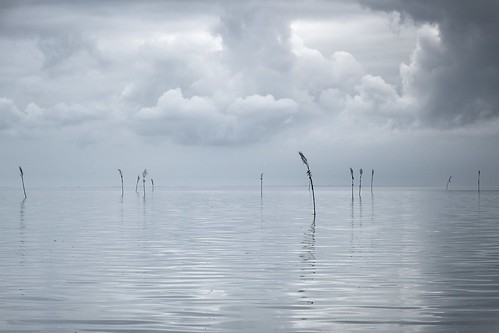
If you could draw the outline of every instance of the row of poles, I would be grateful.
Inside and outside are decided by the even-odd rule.
[[[313,183],[312,179],[312,175],[308,161],[302,152],[298,152],[301,158],[307,169],[306,173],[309,179],[309,187],[312,192],[313,205],[313,209],[314,219],[316,215],[315,198]],[[360,168],[359,173],[359,198],[361,195],[363,170],[364,169]],[[351,177],[352,181],[352,198],[353,200],[354,186],[354,169],[350,168]],[[373,189],[374,169],[372,169],[371,174],[371,194],[373,193]],[[478,170],[478,193],[480,193],[480,177],[482,171]],[[451,181],[452,175],[448,180],[446,190],[448,190],[448,186]],[[263,182],[263,172],[261,175],[261,185]],[[262,188],[261,191],[262,194]]]
[[[302,152],[298,152],[303,162],[307,169],[306,173],[308,177],[309,183],[309,187],[312,192],[313,203],[314,209],[314,216],[316,215],[315,204],[315,196],[312,175],[308,161],[304,154]],[[23,170],[21,166],[19,166],[20,175],[22,182],[24,196],[25,200],[27,197],[24,180],[24,174]],[[145,185],[146,181],[146,177],[148,174],[147,168],[143,170],[142,175],[144,198],[146,193]],[[122,170],[118,168],[119,173],[121,181],[121,192],[122,198],[124,195],[124,181],[123,174]],[[363,170],[364,169],[360,168],[359,173],[359,197],[361,194]],[[352,195],[353,197],[354,185],[354,171],[351,167],[350,169],[352,184]],[[261,197],[263,197],[263,173],[261,173],[260,178],[260,187]],[[371,195],[373,191],[374,168],[371,171]],[[482,171],[478,170],[478,192],[480,192],[480,177]],[[138,193],[138,185],[141,178],[138,174],[136,183],[135,192]],[[447,182],[446,187],[447,192],[449,185],[451,182],[452,176],[450,176]],[[151,178],[152,191],[154,191],[154,180]]]
[[[481,172],[482,171],[478,170],[477,187],[478,192],[480,192],[480,178]],[[450,176],[446,184],[446,192],[448,189],[449,185],[451,182],[452,176]]]
[[[363,173],[363,169],[361,168],[360,167],[359,174],[359,196],[361,196],[362,180]],[[351,167],[350,169],[352,184],[352,195],[353,197],[354,185],[354,171]],[[375,174],[374,169],[372,169],[371,174],[371,195],[373,192],[373,186],[374,172]]]
[[[146,181],[146,177],[148,174],[148,173],[147,169],[144,169],[143,173],[142,171],[143,191],[144,198],[146,194],[146,184],[145,186]],[[123,173],[121,169],[117,169],[119,173],[121,181],[121,192],[122,198],[124,195],[124,188]],[[135,192],[138,193],[138,185],[140,181],[140,175],[137,176],[137,177],[135,189]],[[154,191],[154,181],[151,177],[150,181],[151,180],[152,191]]]
[[[22,183],[23,192],[24,194],[24,198],[27,199],[27,197],[24,179],[24,174],[23,170],[21,166],[19,166],[20,175]],[[120,176],[121,182],[121,195],[123,198],[124,194],[124,179],[122,170],[118,168],[117,170],[118,170]],[[144,192],[144,198],[146,194],[146,189],[145,185],[146,181],[146,177],[148,174],[148,172],[146,168],[142,173],[143,188]],[[138,193],[138,186],[140,179],[140,175],[138,175],[135,190],[136,193]],[[151,178],[152,191],[154,191],[154,180]]]

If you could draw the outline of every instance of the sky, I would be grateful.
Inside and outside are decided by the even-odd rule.
[[[376,186],[445,186],[450,175],[454,186],[474,186],[480,168],[482,186],[499,186],[499,36],[499,1],[433,0],[391,0],[223,1],[180,0],[152,1],[19,1],[0,1],[0,188],[19,185],[18,165],[23,166],[26,186],[120,186],[117,168],[123,170],[126,186],[134,187],[137,176],[146,168],[157,186],[259,185],[262,172],[265,185],[307,185],[307,175],[297,151],[302,151],[308,159],[316,186],[341,186],[350,184],[350,166],[357,172],[363,167],[366,182],[374,168]]]

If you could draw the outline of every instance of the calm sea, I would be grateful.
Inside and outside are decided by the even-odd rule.
[[[401,189],[377,188],[372,196],[367,188],[360,198],[356,188],[353,197],[350,188],[316,188],[317,215],[314,221],[310,193],[304,188],[265,188],[261,199],[260,188],[158,188],[143,195],[130,190],[121,198],[121,189],[41,189],[29,191],[26,201],[19,190],[0,189],[0,332],[380,332],[499,332],[499,191],[447,191],[419,188]]]

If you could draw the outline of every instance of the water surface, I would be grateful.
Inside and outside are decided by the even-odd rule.
[[[260,188],[157,189],[144,195],[129,190],[122,199],[120,189],[33,190],[26,201],[18,191],[0,189],[0,332],[373,332],[499,332],[499,191],[443,191],[428,189],[377,189],[372,196],[367,189],[361,197],[345,188],[320,188],[316,189],[317,217],[313,219],[310,193],[304,188],[264,188],[264,197],[260,198]]]

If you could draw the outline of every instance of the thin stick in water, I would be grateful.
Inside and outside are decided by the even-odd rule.
[[[311,171],[307,160],[303,153],[301,152],[299,152],[299,154],[303,162],[307,168],[307,173],[309,180],[309,185],[311,189],[312,192],[313,204],[314,218],[316,215],[315,196],[313,183]]]
[[[363,169],[361,168],[359,171],[360,175],[359,182],[359,197],[361,194],[362,178],[363,173]]]
[[[154,182],[152,178],[151,179],[151,184],[153,193],[154,191]]]
[[[350,170],[352,183],[351,187],[352,185],[352,199],[353,197],[354,181],[354,172],[352,168],[350,168]]]
[[[480,194],[480,174],[481,174],[480,170],[478,170],[478,191]]]
[[[373,183],[374,173],[374,169],[372,169],[371,176],[371,195],[373,192]]]
[[[261,178],[260,176],[261,184],[261,198],[263,198],[263,173],[261,173]]]
[[[118,170],[120,175],[121,181],[121,194],[122,192],[121,196],[123,197],[124,193],[123,176],[122,170],[118,168],[117,170]]]
[[[451,182],[451,180],[452,176],[450,176],[447,182],[446,187],[446,192],[448,189],[448,187]]]
[[[145,187],[146,177],[148,173],[146,169],[145,168],[142,174],[143,186],[143,188],[144,198],[146,193],[145,191]]]
[[[24,178],[24,174],[23,170],[20,165],[19,167],[20,175],[21,177],[23,190],[25,199],[27,198],[26,190],[25,189]]]
[[[138,184],[140,180],[140,176],[139,174],[137,178],[135,192],[138,193]]]

